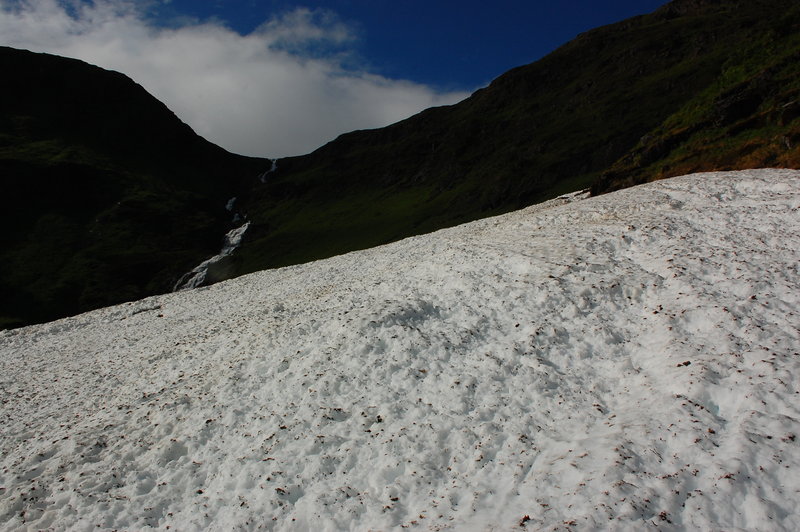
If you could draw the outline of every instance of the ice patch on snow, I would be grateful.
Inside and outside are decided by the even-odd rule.
[[[560,196],[556,199],[563,199],[574,200],[585,199],[590,196],[590,189],[583,189],[583,190],[567,193]]]

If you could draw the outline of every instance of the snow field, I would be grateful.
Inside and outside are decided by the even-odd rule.
[[[779,169],[684,176],[591,199],[574,194],[514,213],[311,264],[258,273],[206,288],[156,297],[46,324],[0,333],[0,529],[162,529],[371,530],[652,529],[799,530],[800,348],[800,172]]]

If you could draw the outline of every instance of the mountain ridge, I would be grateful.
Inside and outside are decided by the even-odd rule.
[[[793,1],[767,0],[759,3],[673,1],[652,13],[586,32],[535,63],[512,69],[462,102],[426,111],[386,128],[347,133],[309,155],[278,160],[277,169],[263,186],[258,184],[243,205],[253,223],[238,254],[230,258],[224,276],[330,256],[342,250],[368,247],[413,234],[519,208],[573,190],[592,186],[594,194],[667,175],[649,170],[634,179],[615,170],[626,160],[632,160],[640,143],[715,83],[726,68],[732,71],[758,51],[754,45],[737,59],[736,49],[749,40],[761,44],[764,34],[774,34],[774,43],[789,42],[791,49],[800,49],[793,40],[800,17]],[[734,168],[741,159],[734,154],[716,164],[719,169]],[[673,146],[651,151],[657,161],[671,154]],[[765,157],[744,166],[766,166],[770,159]],[[786,166],[799,164],[794,147]],[[305,245],[324,239],[324,245]],[[784,25],[783,35],[773,31]]]
[[[506,212],[590,186],[594,195],[648,181],[691,172],[762,167],[800,168],[800,7],[792,0],[674,0],[651,13],[585,32],[538,61],[508,71],[458,104],[430,109],[385,128],[347,132],[310,154],[273,160],[235,156],[203,140],[129,78],[70,60],[2,49],[0,58],[15,78],[0,89],[0,169],[12,204],[1,219],[5,244],[0,252],[0,287],[7,296],[0,307],[0,327],[31,323],[171,290],[179,278],[218,252],[235,216],[223,208],[236,195],[236,210],[250,222],[239,249],[208,267],[207,284],[255,271],[311,261]],[[24,66],[46,60],[47,68]],[[74,79],[63,74],[75,69]]]

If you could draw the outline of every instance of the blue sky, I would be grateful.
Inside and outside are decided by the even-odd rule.
[[[127,74],[162,101],[201,135],[233,152],[266,157],[279,157],[307,153],[347,131],[385,126],[432,106],[456,103],[511,68],[535,61],[585,30],[655,10],[663,0],[462,1],[378,0],[305,1],[273,0],[0,0],[0,44],[82,59],[90,63]]]
[[[371,71],[391,78],[408,79],[444,90],[471,90],[486,84],[507,70],[536,60],[585,30],[654,11],[667,0],[501,0],[497,1],[375,0],[307,1],[301,3],[284,0],[219,0],[215,1],[173,0],[162,11],[163,15],[187,15],[203,19],[214,17],[225,22],[239,33],[250,33],[273,14],[291,11],[299,6],[329,11],[356,32],[356,38],[352,46]]]

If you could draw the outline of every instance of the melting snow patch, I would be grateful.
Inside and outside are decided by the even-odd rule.
[[[0,436],[0,529],[214,529],[321,530],[529,530],[584,529],[799,530],[800,448],[800,211],[800,172],[767,170],[685,176],[581,201],[556,200],[514,213],[306,265],[261,272],[192,292],[180,292],[0,334],[1,431]]]

